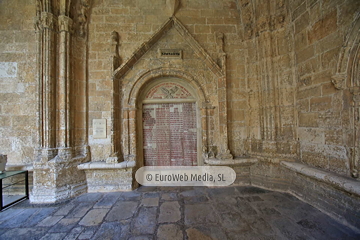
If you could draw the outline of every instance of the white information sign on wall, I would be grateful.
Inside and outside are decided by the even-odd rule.
[[[17,62],[0,62],[0,77],[3,78],[15,78],[17,75]]]
[[[93,119],[93,138],[96,139],[102,139],[106,138],[107,134],[106,133],[106,119]]]

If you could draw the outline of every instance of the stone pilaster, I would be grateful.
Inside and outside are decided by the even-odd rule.
[[[352,177],[357,178],[359,177],[360,165],[360,87],[356,87],[350,90],[353,96],[352,110],[352,114],[354,118],[354,135],[353,137],[354,141],[353,148],[351,154],[350,169]]]
[[[38,5],[37,17],[35,24],[38,36],[38,67],[39,89],[39,133],[41,137],[39,144],[39,157],[34,163],[34,185],[32,194],[30,198],[31,202],[36,203],[51,203],[72,197],[86,191],[86,181],[84,172],[78,171],[77,165],[88,160],[87,154],[80,156],[74,156],[73,145],[74,112],[71,108],[74,101],[71,56],[71,41],[73,24],[73,20],[69,17],[69,7],[70,1],[61,2],[61,15],[57,16],[51,11],[57,12],[52,7],[49,1],[44,1]]]
[[[71,50],[70,43],[71,37],[70,32],[72,28],[72,19],[64,15],[60,15],[58,18],[59,30],[59,61],[58,65],[59,71],[58,81],[57,88],[58,86],[57,97],[58,102],[57,105],[57,112],[59,121],[58,126],[58,147],[65,151],[70,152],[67,154],[71,159],[71,130],[73,126],[71,122],[72,117],[71,108],[71,92],[72,90],[70,68],[70,54]]]
[[[226,73],[227,70],[226,65],[226,54],[224,51],[224,33],[216,33],[215,38],[216,38],[218,53],[219,57],[218,64],[222,68],[223,76],[218,79],[218,100],[219,108],[218,106],[219,126],[220,139],[219,146],[219,151],[216,158],[221,159],[234,159],[230,152],[229,148],[228,131],[227,120],[228,122],[227,109],[227,87],[226,80],[227,82]]]
[[[56,101],[55,97],[56,85],[56,66],[55,64],[56,54],[55,50],[56,46],[55,38],[56,18],[51,12],[40,12],[37,17],[35,25],[36,27],[38,39],[38,72],[39,94],[39,134],[40,138],[39,147],[40,148],[38,161],[45,162],[56,156],[56,134],[55,109]]]

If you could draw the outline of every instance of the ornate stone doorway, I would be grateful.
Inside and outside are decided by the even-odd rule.
[[[193,95],[184,84],[178,83],[182,80],[174,78],[167,78],[163,79],[159,79],[145,89],[143,96],[145,96],[142,102],[141,109],[142,117],[141,115],[142,122],[139,127],[141,127],[143,152],[144,165],[151,166],[189,166],[198,165],[198,128],[196,100]]]

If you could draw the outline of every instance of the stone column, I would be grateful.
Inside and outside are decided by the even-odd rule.
[[[233,159],[233,156],[232,156],[228,147],[228,142],[227,111],[227,91],[226,86],[227,88],[226,79],[226,54],[222,52],[220,62],[224,76],[218,79],[218,101],[219,105],[218,109],[219,121],[219,126],[220,140],[219,151],[216,157],[216,158],[221,159]]]
[[[352,95],[353,93],[352,114],[354,118],[354,138],[353,136],[354,142],[353,149],[351,157],[351,165],[350,163],[351,173],[352,177],[357,178],[359,177],[360,159],[360,87],[356,87],[351,90]]]
[[[121,133],[122,139],[122,146],[124,158],[124,160],[127,160],[129,153],[129,130],[128,121],[129,123],[128,116],[128,110],[124,108],[122,112],[122,120],[121,118],[122,126],[122,135]]]
[[[51,5],[49,1],[37,1],[37,17],[35,22],[35,26],[38,38],[38,53],[37,60],[39,92],[39,114],[38,118],[39,122],[39,137],[40,135],[38,157],[34,162],[33,194],[31,197],[31,201],[37,202],[54,201],[53,196],[49,196],[48,188],[53,185],[54,179],[54,175],[49,173],[49,167],[48,163],[57,156],[56,141],[56,50],[56,18],[51,11]]]
[[[72,149],[73,145],[72,139],[73,121],[74,117],[70,107],[73,99],[73,94],[71,73],[74,67],[71,63],[71,50],[70,45],[73,20],[69,18],[70,1],[65,0],[60,2],[60,15],[56,17],[53,13],[57,12],[52,8],[50,0],[46,0],[42,1],[38,0],[38,4],[36,26],[38,32],[39,44],[38,66],[39,76],[39,133],[41,138],[39,145],[40,150],[39,157],[34,163],[34,184],[32,194],[30,197],[31,202],[36,203],[52,203],[75,196],[86,191],[85,173],[77,170],[77,165],[82,162],[87,160],[88,156],[80,156],[74,157]]]
[[[55,16],[50,12],[45,11],[43,12],[39,12],[36,21],[35,25],[38,38],[38,72],[39,94],[39,134],[40,138],[39,145],[39,157],[36,161],[45,162],[55,157],[57,153],[56,148],[56,116],[55,104],[56,72],[55,60],[56,56],[55,49],[56,45],[55,38]]]
[[[208,140],[208,123],[207,108],[207,104],[205,103],[204,102],[200,110],[201,128],[197,131],[201,131],[200,133],[201,138],[202,152],[203,161],[208,158],[208,145],[209,147]]]
[[[120,95],[122,82],[117,78],[113,76],[112,82],[113,86],[112,87],[112,97],[111,130],[111,152],[110,156],[106,159],[106,163],[117,163],[123,161],[121,150],[121,120],[120,116],[121,106],[121,99]],[[111,42],[112,66],[111,73],[114,73],[117,68],[121,65],[121,59],[119,53],[119,35],[115,30],[111,34]]]
[[[129,110],[129,141],[130,149],[128,159],[130,161],[136,161],[137,151],[137,144],[136,125],[136,108],[132,108],[130,109]]]
[[[73,21],[68,17],[64,15],[60,15],[58,18],[59,30],[59,61],[58,66],[59,68],[57,100],[58,99],[57,109],[58,113],[58,141],[59,155],[66,158],[72,158],[71,141],[72,120],[71,109],[71,87],[70,62],[70,42],[71,38],[70,31],[71,30]]]

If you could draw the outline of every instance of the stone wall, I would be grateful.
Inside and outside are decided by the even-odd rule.
[[[226,36],[224,49],[227,54],[228,111],[229,141],[230,149],[234,156],[250,155],[277,161],[290,158],[318,167],[339,173],[349,175],[349,155],[346,146],[349,140],[345,131],[350,120],[347,106],[351,100],[346,92],[336,90],[330,79],[336,72],[340,49],[356,17],[359,2],[354,0],[340,1],[260,1],[252,0],[230,1],[189,1],[183,0],[176,15],[179,20],[207,52],[215,59],[217,50],[215,32],[220,31]],[[109,118],[111,114],[111,97],[108,93],[111,89],[111,31],[119,32],[120,40],[119,54],[122,62],[126,61],[136,49],[149,39],[168,18],[165,1],[125,1],[118,3],[111,1],[94,1],[89,28],[90,32],[89,45],[89,113],[90,126],[92,118]],[[111,124],[108,120],[108,137],[104,140],[93,140],[90,133],[90,142],[93,160],[105,159],[110,149],[110,134]]]
[[[47,184],[48,172],[56,172],[62,180],[54,179],[50,181],[55,193],[62,187],[66,199],[68,188],[84,188],[85,173],[76,169],[77,164],[90,160],[86,147],[90,145],[91,161],[105,160],[116,154],[131,156],[131,149],[125,149],[124,145],[136,144],[130,131],[136,129],[133,120],[136,116],[135,103],[122,113],[121,109],[126,101],[122,97],[131,95],[133,88],[142,78],[141,74],[148,70],[167,67],[190,73],[197,79],[208,101],[198,103],[203,119],[210,115],[209,131],[210,147],[229,142],[230,152],[237,157],[246,156],[257,157],[261,163],[272,162],[270,171],[280,171],[278,163],[282,160],[296,161],[342,175],[358,177],[360,144],[359,120],[360,84],[358,78],[359,12],[360,2],[356,0],[182,0],[175,10],[171,0],[151,0],[145,1],[123,0],[63,1],[69,5],[50,0],[26,1],[0,1],[0,138],[1,152],[8,155],[8,165],[20,165],[31,164],[37,159],[34,185]],[[185,50],[184,61],[172,62],[156,58],[158,48],[175,45]],[[107,133],[105,138],[93,138],[93,119],[107,119]],[[132,71],[118,79],[116,69],[128,62]],[[37,17],[36,31],[44,31],[42,38],[36,39],[34,23]],[[39,144],[42,151],[38,159],[34,153]],[[128,124],[129,135],[124,136],[125,123]],[[128,152],[117,152],[115,148],[121,146]],[[177,20],[168,20],[174,12]],[[41,74],[36,70],[43,67],[46,71]],[[259,173],[258,182],[266,181]],[[223,132],[227,123],[228,133]],[[41,58],[35,60],[38,52]],[[45,22],[55,19],[55,23]],[[224,52],[227,60],[224,64]],[[79,176],[80,181],[73,180]]]
[[[0,151],[8,156],[8,165],[21,165],[32,164],[35,157],[34,150],[37,146],[38,139],[37,130],[37,119],[38,103],[37,94],[38,88],[36,76],[36,42],[33,19],[35,12],[35,1],[24,1],[17,0],[13,1],[1,1],[0,4],[0,147]]]
[[[145,42],[149,40],[154,33],[156,33],[169,18],[170,14],[165,1],[123,1],[119,3],[115,1],[97,1],[95,0],[93,6],[89,27],[89,104],[89,120],[91,125],[92,119],[101,118],[111,118],[111,97],[108,93],[112,88],[112,65],[111,58],[113,51],[111,44],[111,32],[115,31],[119,33],[120,39],[119,53],[122,63],[129,59],[135,51]],[[181,1],[181,6],[175,15],[192,35],[211,56],[215,59],[217,58],[217,51],[215,37],[215,32],[223,32],[226,36],[227,46],[236,45],[239,38],[238,27],[240,23],[239,16],[235,1]],[[89,144],[91,148],[93,160],[101,160],[106,158],[109,153],[111,146],[110,147],[111,122],[108,120],[108,139],[94,140],[90,133],[89,140]],[[230,63],[229,79],[233,78],[236,71],[234,68],[235,55],[229,54]],[[176,33],[172,39],[168,39],[169,42],[177,42]],[[224,50],[232,52],[236,50],[232,47]],[[162,65],[158,62],[150,64],[155,65]],[[197,74],[196,70],[191,72]],[[137,75],[134,71],[132,74]]]
[[[358,1],[310,1],[293,6],[294,39],[297,89],[296,101],[298,112],[298,136],[300,144],[300,154],[302,162],[310,165],[342,174],[350,175],[350,162],[351,154],[348,147],[353,145],[351,138],[353,133],[349,132],[350,125],[353,120],[350,111],[351,100],[348,91],[337,90],[331,78],[336,72],[341,48],[345,43],[351,29],[351,25],[356,18],[360,5]]]

